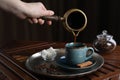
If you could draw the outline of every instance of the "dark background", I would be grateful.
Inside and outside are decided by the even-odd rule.
[[[77,41],[80,42],[92,42],[96,39],[96,35],[99,34],[105,29],[109,32],[108,33],[114,36],[115,37],[113,37],[116,41],[118,45],[120,42],[120,5],[120,1],[118,0],[24,0],[22,1],[29,2],[36,2],[40,1],[45,5],[47,9],[50,9],[55,11],[55,15],[63,16],[66,11],[72,8],[77,8],[82,10],[86,14],[88,19],[88,23],[84,31],[81,32],[77,38]],[[73,38],[72,33],[69,32],[64,28],[62,23],[60,22],[53,22],[53,25],[51,26],[35,24],[31,24],[27,21],[26,20],[22,20],[13,15],[2,10],[0,10],[0,44],[1,46],[6,43],[13,40],[22,40],[41,41],[62,41],[69,42],[73,41]]]

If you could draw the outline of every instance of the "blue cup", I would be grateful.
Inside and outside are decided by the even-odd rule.
[[[72,42],[71,43],[67,43],[65,46],[66,50],[66,56],[65,54],[66,58],[66,63],[70,65],[76,65],[82,63],[91,58],[94,52],[94,49],[92,47],[88,47],[83,43],[75,42],[77,43]]]

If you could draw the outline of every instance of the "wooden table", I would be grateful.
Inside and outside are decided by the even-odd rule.
[[[40,51],[51,46],[55,48],[64,48],[65,43],[61,42],[49,42],[33,41],[14,41],[10,43],[1,48],[0,59],[0,80],[53,80],[52,78],[43,76],[38,76],[32,73],[28,70],[26,69],[25,64],[26,59],[30,56],[36,52]],[[94,72],[90,74],[85,75],[81,77],[77,76],[78,77],[69,78],[69,80],[120,80],[120,46],[117,46],[115,50],[113,52],[109,53],[103,53],[99,55],[102,55],[104,57],[105,61],[104,65],[101,68]],[[54,79],[57,80],[61,80],[63,79]],[[63,80],[67,80],[66,78]]]

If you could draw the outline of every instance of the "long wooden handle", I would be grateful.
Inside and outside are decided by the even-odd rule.
[[[56,15],[52,16],[45,16],[39,17],[45,20],[52,20],[53,22],[53,20],[57,21],[60,20],[60,21],[64,20],[64,18],[59,16],[54,16]]]

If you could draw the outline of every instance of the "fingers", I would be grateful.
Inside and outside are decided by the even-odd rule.
[[[52,25],[52,21],[47,21],[48,26],[49,25]]]
[[[44,23],[48,23],[46,24],[50,25],[53,23],[50,21],[46,21],[40,18],[40,17],[45,16],[50,16],[54,15],[54,11],[50,10],[47,10],[45,6],[40,2],[36,2],[38,3],[26,3],[26,4],[25,8],[26,6],[24,13],[26,16],[29,22],[33,24],[33,23],[37,24],[35,23],[40,23],[38,24],[43,25]]]
[[[31,20],[35,23],[38,23],[38,20],[34,18]]]
[[[33,21],[30,19],[27,20],[32,24],[33,24]]]
[[[35,19],[28,19],[28,20],[31,24],[35,23],[33,24],[37,24],[37,23],[41,25],[42,25],[46,22],[48,25],[52,25],[52,21],[46,21],[42,19],[38,19],[34,18]]]
[[[41,25],[43,25],[45,21],[41,19],[38,19],[38,23]]]

